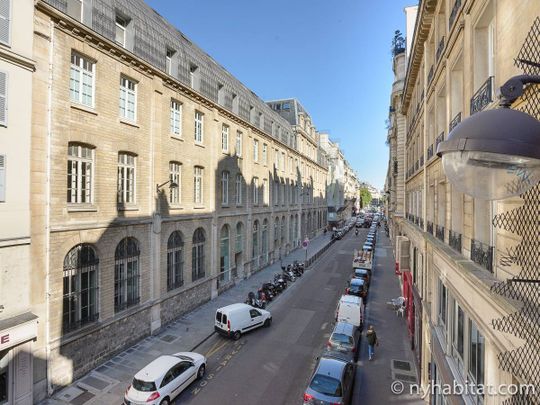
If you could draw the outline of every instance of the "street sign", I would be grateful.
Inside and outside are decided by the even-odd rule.
[[[308,246],[310,242],[310,240],[306,237],[302,243],[302,247],[305,249],[307,249]]]

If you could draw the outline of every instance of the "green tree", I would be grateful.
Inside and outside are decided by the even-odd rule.
[[[372,199],[372,196],[370,192],[367,188],[361,188],[360,191],[361,204],[361,208],[363,208],[369,205]]]

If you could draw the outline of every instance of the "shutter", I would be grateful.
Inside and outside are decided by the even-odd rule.
[[[11,0],[0,0],[0,41],[8,45],[10,44],[10,6]]]
[[[0,125],[7,126],[7,73],[3,72],[0,72]]]
[[[5,202],[6,178],[6,156],[4,155],[0,155],[0,202]]]

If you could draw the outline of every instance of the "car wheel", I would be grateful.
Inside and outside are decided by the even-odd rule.
[[[164,398],[160,403],[160,405],[170,405],[170,401],[168,397]]]
[[[235,340],[239,340],[241,336],[241,332],[239,331],[235,331],[233,334],[232,338]]]
[[[264,327],[270,327],[272,322],[272,318],[267,318],[269,319],[266,319],[264,323]]]
[[[205,373],[205,364],[202,364],[199,369],[197,375],[197,379],[202,379],[204,377]]]

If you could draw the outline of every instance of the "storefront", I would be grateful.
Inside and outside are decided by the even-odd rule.
[[[32,341],[36,339],[37,333],[37,316],[29,312],[17,316],[5,319],[0,321],[0,405],[31,405],[33,401],[32,388],[33,390],[33,368]]]

